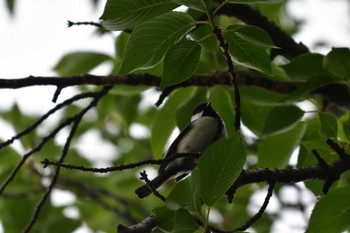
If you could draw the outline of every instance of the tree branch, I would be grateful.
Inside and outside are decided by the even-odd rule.
[[[112,76],[114,75],[102,76],[86,74],[79,76],[53,77],[35,77],[31,76],[26,78],[14,79],[0,79],[0,89],[15,89],[33,86],[54,86],[64,88],[64,87],[82,85],[110,86],[117,85],[142,86],[149,86],[158,87],[160,83],[160,77],[155,76],[148,74],[130,74],[126,76]],[[236,74],[238,84],[248,86],[256,86],[275,92],[283,94],[291,93],[299,87],[301,83],[293,82],[282,82],[252,75],[244,71],[239,71]],[[195,75],[183,82],[174,86],[167,88],[166,92],[160,96],[158,103],[160,105],[163,100],[175,89],[183,87],[196,86],[209,87],[219,85],[231,85],[227,72],[220,72],[209,75]],[[341,106],[350,107],[350,94],[347,85],[338,83],[333,83],[317,88],[317,87],[309,94],[317,94],[328,100]]]
[[[232,201],[235,193],[238,188],[245,185],[253,183],[265,182],[288,183],[294,183],[313,179],[324,180],[326,181],[331,178],[335,177],[339,177],[339,175],[349,170],[350,170],[350,159],[344,160],[340,159],[329,165],[327,169],[320,165],[312,166],[304,168],[296,169],[298,168],[276,169],[270,169],[266,168],[251,170],[243,170],[238,178],[235,182],[226,193],[226,194],[230,203]]]
[[[250,219],[247,222],[241,226],[233,230],[232,232],[243,231],[244,231],[247,229],[260,218],[265,211],[269,203],[270,199],[272,196],[275,184],[273,182],[269,184],[269,186],[268,191],[262,206],[261,207],[257,213]]]

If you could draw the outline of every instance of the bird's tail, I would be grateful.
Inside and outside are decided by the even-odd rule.
[[[155,190],[158,188],[165,182],[173,176],[173,174],[168,173],[170,172],[166,172],[161,174],[160,174],[147,184],[145,184],[137,189],[135,191],[138,197],[142,199],[147,197],[148,196],[152,193],[152,189]],[[150,190],[150,186],[151,188]]]

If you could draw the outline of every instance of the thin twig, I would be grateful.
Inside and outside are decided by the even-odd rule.
[[[1,186],[0,189],[0,195],[1,195],[8,185],[9,185],[28,158],[36,152],[40,151],[45,144],[59,132],[63,128],[68,125],[79,117],[81,117],[97,103],[96,101],[106,94],[107,94],[111,87],[107,86],[108,87],[105,87],[100,91],[96,93],[96,96],[94,100],[84,109],[78,114],[72,117],[67,118],[67,119],[54,129],[50,134],[43,138],[41,142],[34,148],[25,154],[23,156],[16,166]]]
[[[140,171],[141,180],[145,181],[145,182],[148,187],[156,197],[157,197],[164,202],[166,201],[166,198],[162,195],[154,188],[153,188],[151,184],[150,186],[151,181],[148,178],[146,171],[142,171],[141,173]]]
[[[37,220],[42,209],[45,203],[52,191],[57,181],[60,171],[60,167],[57,167],[51,182],[44,195],[39,202],[36,207],[32,217],[30,221],[27,225],[23,231],[25,233],[30,232],[32,228]],[[81,116],[79,116],[74,122],[70,133],[67,139],[61,154],[59,161],[63,162],[68,152],[72,138],[73,138],[77,128],[81,120]]]
[[[248,228],[260,218],[265,211],[269,203],[269,201],[273,193],[275,183],[273,182],[269,184],[269,186],[268,191],[262,206],[261,207],[257,213],[250,219],[247,222],[241,226],[233,230],[232,232],[243,231],[244,231]]]
[[[233,87],[234,96],[235,104],[234,108],[235,110],[235,117],[234,121],[235,129],[237,132],[240,128],[240,122],[241,114],[240,107],[241,103],[240,96],[239,88],[233,63],[231,56],[229,52],[229,46],[227,42],[225,41],[220,28],[219,28],[214,24],[213,20],[211,20],[212,22],[213,32],[219,42],[220,46],[223,50],[226,61],[228,68],[229,78],[230,76],[230,81]],[[211,17],[208,16],[209,20]]]
[[[74,22],[69,20],[67,21],[68,27],[77,26],[85,25],[88,26],[93,26],[103,28],[103,27],[100,23],[92,22],[93,21],[88,22],[84,21],[85,22]]]
[[[178,154],[162,159],[155,160],[151,159],[137,162],[128,164],[124,164],[116,166],[104,168],[91,168],[79,165],[64,164],[57,162],[50,161],[46,159],[41,162],[46,167],[51,165],[68,169],[79,170],[86,172],[99,173],[106,173],[115,171],[119,171],[136,168],[145,165],[160,165],[160,164],[172,161],[178,158],[189,157],[197,157],[201,154],[199,153],[178,153]]]
[[[32,131],[36,128],[45,120],[51,115],[55,113],[57,111],[65,106],[67,106],[76,101],[82,99],[96,96],[96,93],[91,92],[87,92],[85,93],[79,94],[73,97],[68,99],[57,105],[39,118],[38,120],[29,127],[25,129],[21,132],[14,136],[10,139],[0,144],[0,149],[1,149],[11,144],[16,140],[24,136]]]

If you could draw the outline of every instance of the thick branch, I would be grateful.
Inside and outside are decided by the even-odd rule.
[[[0,79],[0,89],[14,89],[32,86],[45,86],[49,85],[54,86],[61,88],[72,86],[88,84],[91,85],[106,85],[110,86],[115,85],[126,85],[137,86],[141,85],[150,86],[159,86],[160,82],[160,78],[147,74],[130,74],[126,76],[100,76],[94,75],[86,74],[81,76],[61,77],[38,77],[30,76],[26,78],[14,79]]]
[[[107,76],[101,76],[86,74],[81,76],[61,77],[35,77],[31,76],[27,78],[13,79],[0,79],[0,89],[15,89],[33,86],[55,86],[61,88],[80,85],[104,85],[108,86],[119,85],[142,86],[151,86],[158,87],[160,83],[160,79],[159,77],[147,74],[130,74],[126,76],[115,76],[111,75]],[[241,71],[236,74],[238,85],[256,86],[275,92],[286,94],[293,92],[301,83],[281,82],[264,78],[264,77],[253,76],[246,72]],[[350,95],[347,85],[343,84],[334,83],[315,89],[312,94],[317,94],[336,104],[350,107]],[[175,86],[170,88],[169,93],[173,90],[181,87],[198,86],[209,87],[217,85],[231,85],[227,73],[217,73],[210,75],[195,75],[183,82]]]
[[[319,165],[298,169],[291,168],[285,169],[257,169],[249,171],[250,170],[243,170],[239,177],[227,192],[227,194],[229,201],[232,201],[234,194],[239,187],[249,184],[254,183],[263,182],[290,183],[294,183],[314,179],[323,180],[327,180],[331,177],[339,176],[341,174],[349,170],[350,170],[350,160],[338,160],[332,164],[328,165],[327,169]]]

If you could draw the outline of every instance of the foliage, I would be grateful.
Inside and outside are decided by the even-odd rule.
[[[303,201],[287,203],[280,191],[289,183],[305,182],[305,187],[294,184],[296,192],[308,191],[322,196],[315,205],[306,232],[341,232],[349,228],[349,182],[350,156],[349,152],[350,120],[349,106],[350,52],[349,48],[334,48],[326,55],[309,52],[305,46],[296,43],[284,30],[277,20],[273,23],[263,16],[263,11],[270,20],[275,20],[280,11],[284,17],[289,17],[285,10],[286,1],[261,0],[257,1],[165,0],[108,0],[101,16],[101,26],[107,31],[121,31],[115,37],[115,57],[88,51],[73,52],[63,57],[54,68],[61,78],[29,78],[20,80],[0,81],[0,88],[17,88],[34,85],[55,85],[54,101],[64,87],[76,85],[79,94],[58,104],[44,116],[26,116],[16,105],[9,111],[1,113],[1,119],[14,126],[18,134],[0,145],[0,219],[6,232],[32,231],[37,232],[72,232],[84,223],[94,231],[114,232],[117,224],[119,232],[133,232],[128,226],[133,226],[140,232],[149,232],[156,226],[155,232],[214,232],[245,231],[249,226],[259,232],[271,232],[276,216],[265,210],[271,196],[275,195],[282,207],[277,213],[282,213],[287,206],[303,212],[307,206]],[[228,132],[228,138],[212,144],[203,154],[189,177],[179,182],[169,182],[145,200],[139,200],[133,191],[143,183],[138,179],[139,172],[161,163],[161,158],[174,128],[183,129],[190,120],[192,110],[199,102],[210,101],[224,121]],[[114,147],[113,158],[105,162],[106,168],[96,168],[99,154],[90,159],[75,145],[91,132],[96,132],[103,142]],[[53,190],[62,190],[73,194],[77,200],[63,206],[54,206],[49,200]],[[160,107],[153,106],[141,107],[141,101],[148,96],[143,92],[155,86],[161,88]],[[85,74],[106,61],[113,64],[113,72],[102,77]],[[253,195],[269,186],[265,200],[260,200],[261,208],[253,214],[249,208]],[[58,124],[46,130],[44,137],[39,126],[56,112],[60,112]],[[67,139],[63,145],[57,143],[54,139],[63,128],[69,128]],[[13,141],[19,141],[27,151],[21,154],[12,148]],[[148,133],[146,138],[131,130],[141,125]],[[297,153],[297,164],[294,168],[289,167],[293,152]],[[88,147],[98,147],[101,153],[107,149],[99,145],[84,145]],[[80,213],[73,218],[68,213],[72,209]],[[308,103],[310,109],[303,109],[300,103]],[[182,11],[173,11],[181,5],[187,7]],[[12,12],[14,1],[7,1]],[[210,216],[216,212],[220,217],[216,219]],[[166,198],[165,202],[159,199],[160,194]],[[89,88],[86,84],[96,85]]]

